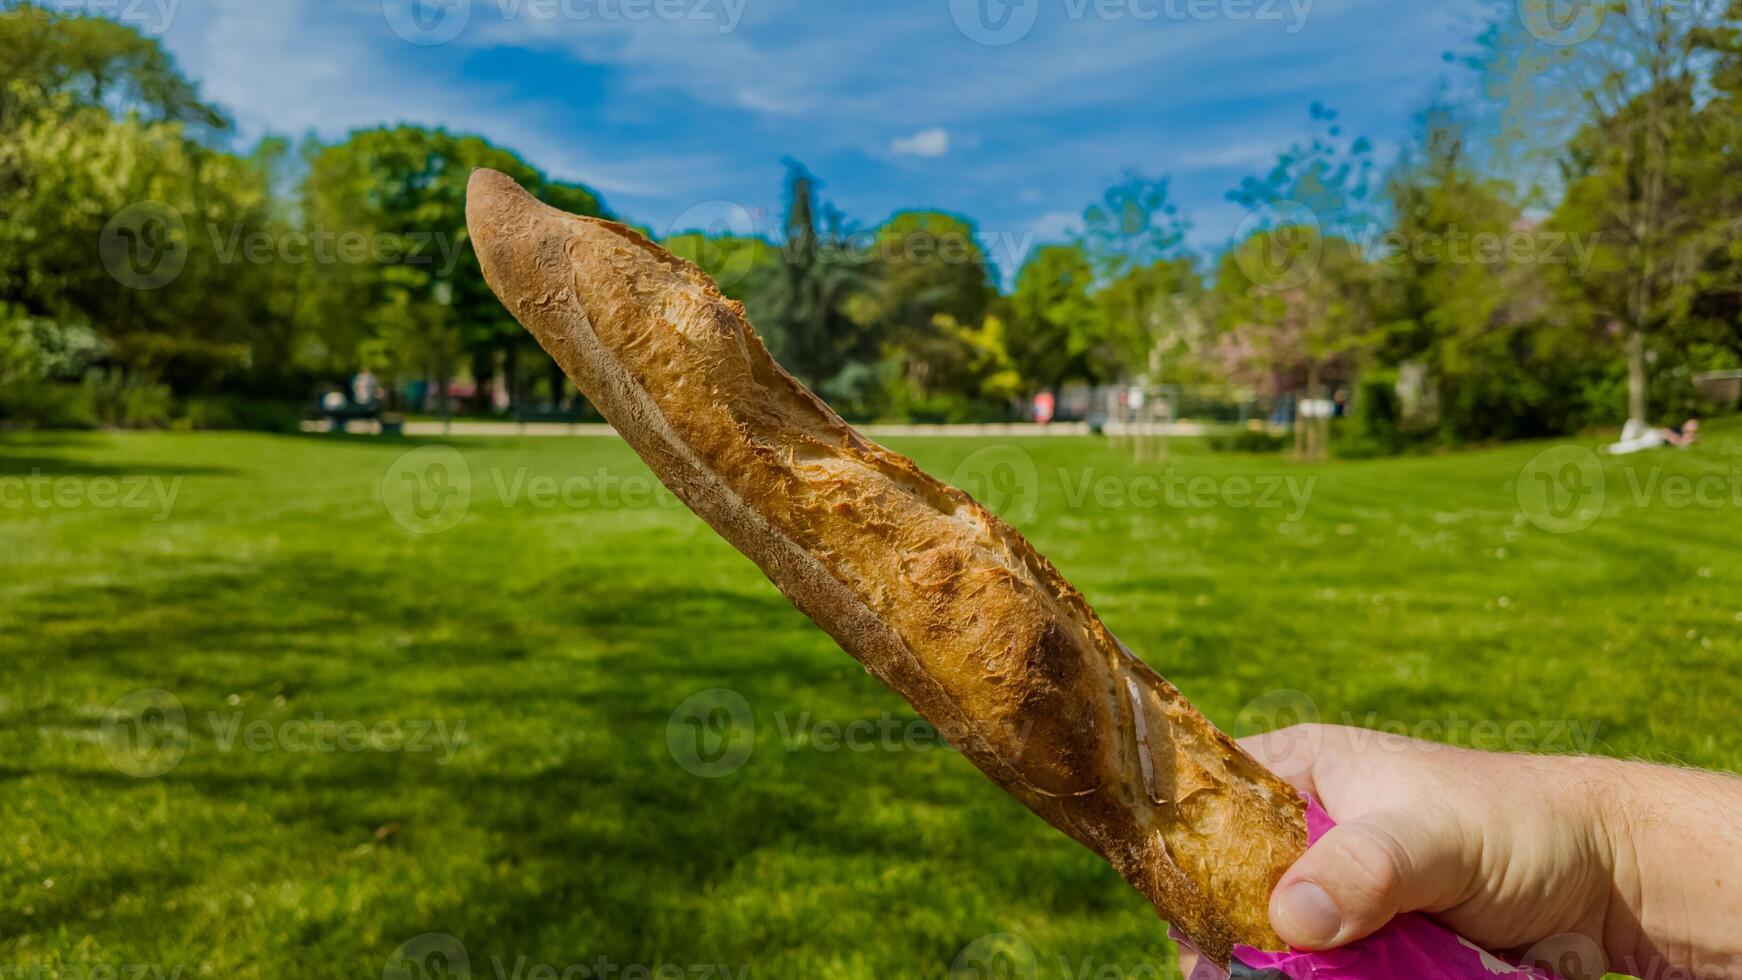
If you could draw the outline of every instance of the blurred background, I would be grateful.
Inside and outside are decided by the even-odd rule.
[[[1742,468],[1742,5],[1581,0],[907,0],[869,6],[778,0],[0,0],[0,879],[0,976],[1177,976],[1154,913],[1107,868],[1002,796],[665,491],[487,290],[466,237],[463,188],[473,167],[502,169],[557,208],[623,221],[696,263],[746,309],[779,361],[854,422],[1015,523],[1074,580],[1123,639],[1237,735],[1315,719],[1503,751],[1594,752],[1734,768]]]

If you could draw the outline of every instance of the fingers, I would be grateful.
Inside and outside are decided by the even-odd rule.
[[[1402,912],[1445,909],[1459,902],[1476,862],[1457,823],[1431,792],[1421,798],[1421,809],[1388,807],[1369,783],[1396,785],[1396,774],[1374,766],[1374,761],[1409,755],[1410,740],[1375,741],[1391,750],[1386,754],[1360,753],[1350,738],[1352,729],[1318,725],[1300,725],[1241,740],[1241,745],[1261,763],[1300,791],[1318,798],[1342,823],[1311,847],[1279,883],[1271,901],[1271,922],[1283,939],[1296,948],[1315,950],[1336,948],[1372,934]]]
[[[1439,818],[1381,810],[1337,827],[1316,843],[1282,879],[1272,897],[1270,911],[1273,927],[1290,946],[1310,950],[1333,949],[1370,935],[1402,912],[1440,909],[1457,903],[1474,861],[1466,855],[1455,827]]]

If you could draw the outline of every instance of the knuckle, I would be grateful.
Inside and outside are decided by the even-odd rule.
[[[1376,914],[1388,916],[1402,911],[1407,889],[1406,871],[1408,862],[1401,843],[1395,835],[1381,826],[1369,823],[1352,823],[1338,828],[1325,842],[1334,842],[1335,850],[1327,856],[1333,863],[1332,870],[1352,904]]]

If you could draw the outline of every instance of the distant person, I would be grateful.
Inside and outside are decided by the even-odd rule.
[[[1679,426],[1667,427],[1652,427],[1638,420],[1629,420],[1622,432],[1620,441],[1607,447],[1606,451],[1613,455],[1625,455],[1662,447],[1667,445],[1685,449],[1696,441],[1700,425],[1699,420],[1691,418]]]
[[[1698,419],[1690,418],[1680,426],[1674,427],[1669,427],[1658,430],[1667,443],[1682,448],[1692,445],[1696,440],[1700,425]]]
[[[1056,408],[1055,396],[1049,391],[1043,391],[1034,396],[1033,409],[1034,420],[1037,424],[1046,425],[1053,419]]]
[[[366,368],[353,378],[352,389],[353,400],[358,406],[365,407],[373,406],[380,398],[380,386],[378,381],[371,371]]]

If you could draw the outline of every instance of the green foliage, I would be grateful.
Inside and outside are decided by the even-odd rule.
[[[315,342],[316,367],[336,373],[368,365],[387,378],[451,378],[464,355],[470,358],[476,377],[490,377],[496,356],[526,353],[536,345],[488,289],[473,251],[466,246],[465,189],[472,170],[485,166],[508,174],[546,202],[574,213],[609,217],[596,195],[584,187],[550,180],[514,154],[483,139],[418,127],[403,126],[357,131],[337,145],[310,147],[300,209],[308,232],[339,247],[334,259],[305,264],[300,282],[303,334]],[[368,243],[364,259],[344,258],[345,242]]]
[[[232,395],[193,396],[180,404],[174,427],[196,430],[237,430],[286,434],[300,431],[302,412],[297,403],[266,400],[255,397]]]
[[[163,428],[170,425],[174,412],[173,394],[168,386],[141,379],[118,370],[94,370],[86,374],[82,384],[85,400],[91,407],[97,423],[108,428]]]
[[[105,109],[116,107],[147,122],[178,122],[207,133],[229,129],[229,121],[219,109],[202,101],[196,86],[182,75],[160,42],[107,18],[56,13],[53,6],[17,0],[0,0],[0,133],[10,130],[27,119],[47,113],[64,114],[70,109]]]
[[[54,379],[75,376],[100,352],[101,344],[95,333],[83,325],[65,325],[46,318],[26,314],[18,307],[0,306],[0,388],[40,383]]]
[[[80,384],[44,382],[0,386],[0,430],[21,429],[95,429],[99,423],[89,390]]]
[[[1475,56],[1504,120],[1478,105],[1434,103],[1378,196],[1373,146],[1324,105],[1311,105],[1308,135],[1227,195],[1250,211],[1235,241],[1207,262],[1192,254],[1168,178],[1129,171],[1084,209],[1082,236],[1033,250],[1006,295],[969,219],[941,210],[904,210],[867,229],[820,200],[818,179],[791,163],[783,228],[766,239],[743,226],[675,229],[666,242],[743,303],[779,360],[843,411],[858,418],[1004,418],[1033,393],[1071,383],[1219,386],[1269,407],[1366,385],[1365,374],[1406,379],[1401,430],[1451,443],[1558,433],[1648,412],[1661,420],[1704,410],[1690,382],[1696,372],[1742,364],[1742,108],[1742,14],[1706,4],[1682,17],[1645,9],[1647,31],[1625,30],[1616,16],[1588,43],[1552,51],[1508,20],[1482,35]],[[360,130],[333,144],[268,136],[246,152],[232,148],[228,120],[182,75],[160,42],[113,20],[51,12],[46,5],[0,0],[0,383],[37,392],[8,396],[13,413],[91,367],[145,390],[166,385],[196,424],[225,415],[192,400],[243,395],[293,401],[366,367],[387,382],[390,401],[469,376],[484,413],[500,380],[517,414],[583,412],[558,370],[488,290],[466,238],[463,192],[474,167],[501,169],[562,210],[609,216],[594,190],[552,178],[486,138],[412,126]],[[1495,136],[1525,132],[1552,153],[1554,176],[1526,179],[1478,153]],[[83,387],[65,419],[164,421],[146,394],[132,408]],[[1454,257],[1446,243],[1479,239],[1530,243],[1550,254]],[[1396,443],[1388,434],[1342,434],[1373,453]],[[1572,93],[1541,119],[1549,87]]]
[[[211,382],[246,365],[251,338],[248,326],[260,309],[255,285],[265,267],[248,261],[229,246],[264,229],[271,204],[264,176],[247,161],[205,149],[185,137],[180,123],[115,120],[99,109],[82,109],[35,118],[0,138],[0,156],[16,180],[0,194],[0,281],[8,298],[31,313],[67,323],[88,323],[105,339],[107,356],[127,368],[188,384]],[[104,261],[93,261],[94,243],[126,242],[133,235],[150,263],[135,268],[148,288],[124,286]]]
[[[1177,258],[1183,248],[1188,226],[1169,197],[1168,178],[1152,179],[1129,171],[1122,182],[1110,188],[1084,212],[1084,243],[1103,280],[1116,280],[1136,270]]]
[[[1350,378],[1359,356],[1381,340],[1374,330],[1385,300],[1380,270],[1366,260],[1356,242],[1322,235],[1315,226],[1285,225],[1259,230],[1225,256],[1218,267],[1214,290],[1231,376],[1274,393],[1301,391],[1317,397],[1320,383]]]
[[[1298,208],[1311,216],[1314,228],[1324,235],[1349,235],[1370,227],[1375,222],[1370,198],[1376,171],[1371,142],[1364,137],[1346,135],[1337,111],[1315,101],[1309,108],[1312,137],[1283,151],[1269,170],[1259,176],[1245,178],[1227,197],[1258,215],[1291,215]]]
[[[870,237],[878,280],[876,291],[869,298],[870,315],[880,324],[887,351],[902,363],[902,382],[909,388],[903,400],[923,401],[943,396],[974,398],[985,394],[992,375],[1011,369],[1004,343],[1002,322],[982,325],[994,294],[992,282],[995,273],[979,245],[973,225],[955,216],[936,212],[898,212]]]
[[[1405,445],[1401,402],[1396,391],[1397,375],[1387,371],[1376,371],[1364,374],[1355,388],[1351,405],[1351,414],[1337,429],[1333,448],[1337,455],[1346,458],[1369,458],[1394,455],[1402,451]]]
[[[16,322],[86,325],[102,341],[93,358],[134,384],[166,384],[181,394],[250,392],[265,397],[306,397],[313,376],[340,377],[367,365],[388,380],[454,376],[468,354],[478,375],[488,377],[503,356],[512,370],[534,345],[489,292],[466,241],[463,192],[471,169],[484,165],[509,172],[546,201],[575,213],[606,215],[598,196],[582,185],[552,180],[482,139],[411,127],[359,131],[337,145],[305,144],[299,159],[283,139],[267,138],[246,156],[224,150],[225,117],[202,101],[157,40],[111,20],[49,13],[34,5],[12,3],[0,18],[0,62],[7,80],[0,104],[0,297],[7,309],[8,351],[18,348]],[[103,421],[135,417],[160,425],[161,413],[136,405],[98,413]]]
[[[1101,380],[1116,373],[1118,345],[1114,339],[1105,308],[1095,300],[1097,278],[1083,245],[1044,245],[1021,267],[1009,303],[1008,350],[1019,373],[1039,387],[1052,388],[1073,380]]]
[[[766,279],[782,260],[781,249],[762,238],[739,236],[731,233],[711,235],[704,232],[686,231],[665,238],[661,243],[674,254],[693,263],[715,280],[723,295],[742,303],[751,296],[751,286]]]
[[[857,364],[878,359],[888,326],[878,320],[872,308],[877,269],[854,249],[852,234],[842,215],[831,207],[818,207],[816,178],[798,162],[789,164],[782,262],[760,268],[753,279],[750,311],[755,322],[766,328],[770,347],[788,370],[812,388],[822,388]]]
[[[1103,311],[1114,360],[1129,373],[1177,382],[1210,380],[1207,352],[1213,341],[1204,285],[1192,257],[1182,256],[1128,268],[1103,286],[1095,296]]]
[[[1274,433],[1264,426],[1241,425],[1211,434],[1206,441],[1208,448],[1220,452],[1259,454],[1280,453],[1290,445],[1291,437]]]

